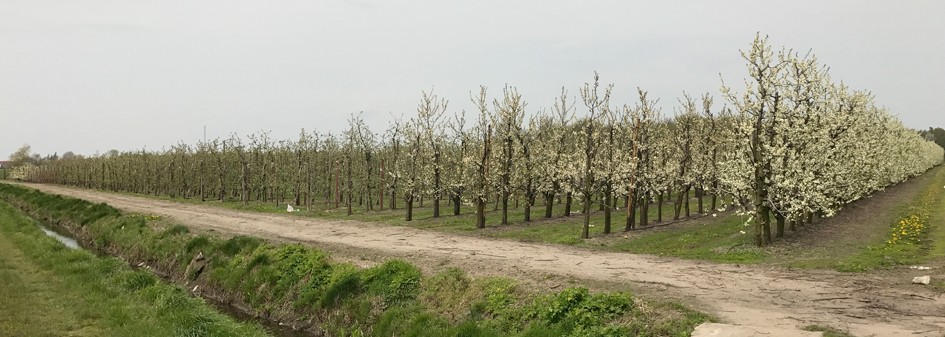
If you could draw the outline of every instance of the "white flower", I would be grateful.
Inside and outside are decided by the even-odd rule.
[[[742,231],[739,232],[742,234],[746,234],[746,232],[742,230]]]

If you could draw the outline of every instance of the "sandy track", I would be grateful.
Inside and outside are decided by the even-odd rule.
[[[924,287],[909,285],[912,274],[893,277],[863,274],[845,274],[827,271],[793,271],[780,268],[728,265],[643,255],[586,251],[568,247],[542,245],[440,233],[354,221],[343,221],[243,212],[209,206],[180,203],[59,186],[26,184],[43,191],[106,203],[124,210],[172,217],[189,226],[229,233],[252,235],[314,244],[323,247],[334,247],[341,251],[401,257],[423,264],[435,263],[456,265],[478,274],[504,274],[519,277],[554,275],[599,282],[630,284],[646,292],[680,299],[715,314],[729,323],[759,326],[775,326],[789,328],[819,324],[849,329],[856,336],[942,336],[945,331],[945,294],[938,294]]]

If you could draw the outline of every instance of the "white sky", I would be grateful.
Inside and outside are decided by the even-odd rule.
[[[301,128],[335,132],[345,128],[348,114],[360,112],[375,131],[385,130],[393,115],[413,115],[422,90],[432,89],[450,100],[450,112],[473,109],[467,95],[483,83],[494,97],[506,83],[518,87],[531,111],[550,106],[563,85],[573,93],[598,70],[603,82],[615,84],[614,104],[633,103],[638,85],[660,99],[664,114],[669,114],[684,90],[696,96],[707,91],[717,95],[721,76],[739,88],[746,71],[737,50],[747,48],[757,30],[769,36],[773,45],[812,51],[831,68],[832,77],[858,89],[869,89],[911,128],[945,127],[941,98],[945,89],[945,1],[410,1],[86,0],[4,0],[0,2],[0,159],[26,142],[42,155],[69,150],[86,155],[109,150],[159,149],[180,141],[192,143],[201,138],[205,124],[209,138],[267,130],[277,139],[295,138]]]

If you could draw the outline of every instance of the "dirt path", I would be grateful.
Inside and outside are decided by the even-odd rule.
[[[908,285],[907,274],[896,278],[865,274],[844,274],[827,271],[795,271],[771,267],[727,265],[632,254],[595,252],[566,247],[533,244],[440,233],[354,221],[341,221],[243,212],[201,205],[187,204],[50,185],[27,185],[44,191],[105,203],[124,210],[172,217],[190,226],[224,232],[311,243],[336,251],[358,254],[402,257],[420,264],[450,264],[480,274],[498,274],[535,279],[555,275],[597,282],[630,284],[646,292],[679,299],[718,316],[727,322],[747,325],[792,328],[818,324],[848,329],[857,336],[942,336],[945,329],[945,294],[938,294],[926,288]]]

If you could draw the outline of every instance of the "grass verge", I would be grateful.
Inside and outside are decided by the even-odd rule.
[[[0,330],[4,336],[135,336],[145,334],[155,336],[267,336],[264,330],[252,324],[238,323],[214,310],[177,287],[162,283],[149,273],[132,270],[119,260],[112,258],[102,258],[81,250],[71,250],[46,235],[28,218],[19,211],[0,201],[0,295]]]
[[[695,326],[712,318],[677,304],[646,302],[627,293],[592,293],[580,286],[553,293],[537,293],[504,278],[471,279],[460,270],[447,270],[432,276],[422,275],[416,267],[396,259],[368,269],[333,261],[326,253],[301,245],[275,244],[251,237],[239,236],[227,239],[189,233],[185,227],[165,224],[148,216],[121,213],[106,205],[46,194],[34,190],[0,184],[0,196],[36,217],[68,228],[98,249],[134,262],[140,261],[192,287],[203,289],[208,295],[248,306],[258,315],[302,325],[311,324],[313,329],[340,336],[688,336]]]
[[[897,219],[888,229],[888,233],[883,242],[875,242],[856,254],[840,259],[836,264],[836,270],[857,272],[899,265],[919,264],[932,259],[945,257],[945,188],[945,169],[937,169],[931,182],[925,186],[916,199],[900,209]]]

